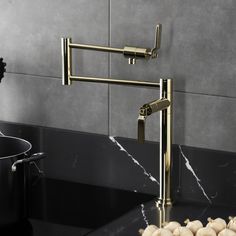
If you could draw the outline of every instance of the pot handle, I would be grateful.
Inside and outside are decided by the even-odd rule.
[[[35,153],[32,155],[31,156],[31,157],[18,160],[13,163],[11,168],[12,172],[15,172],[16,171],[16,167],[18,164],[25,163],[29,163],[42,159],[46,157],[46,154],[43,152],[38,152],[40,153]]]

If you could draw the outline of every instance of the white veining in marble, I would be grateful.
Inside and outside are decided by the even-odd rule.
[[[207,211],[209,207],[210,206],[208,206],[204,208],[202,212],[201,212],[197,218],[202,218],[202,216],[204,216]]]
[[[211,197],[211,199],[215,199],[218,195],[218,192],[216,192],[214,196],[213,194]]]
[[[208,195],[206,193],[203,187],[200,182],[202,181],[198,178],[198,177],[190,164],[188,159],[183,152],[182,149],[181,145],[179,145],[179,147],[181,154],[185,160],[185,165],[187,168],[192,174],[196,180],[197,183],[203,194],[211,205],[212,203],[212,202]]]
[[[121,225],[121,226],[117,228],[117,229],[112,232],[113,233],[108,235],[120,235],[122,231],[123,231],[127,228],[123,225]]]
[[[126,153],[128,157],[130,157],[133,162],[143,170],[144,175],[148,176],[149,179],[154,182],[158,184],[159,186],[159,182],[150,174],[152,173],[148,173],[144,167],[130,154],[126,151],[122,145],[114,138],[116,137],[110,136],[109,135],[109,139],[116,145],[121,149],[119,150]]]
[[[116,235],[120,235],[122,231],[123,231],[127,228],[123,225],[121,225],[121,226],[115,229],[112,229],[112,230],[108,228],[103,229],[104,231],[104,235],[114,236]],[[102,233],[101,231],[101,235],[103,235]]]
[[[229,166],[229,165],[228,161],[227,163],[220,165],[217,166],[220,168],[224,168]]]
[[[30,165],[32,165],[36,168],[38,172],[41,176],[45,176],[45,175],[44,171],[40,169],[40,166],[39,168],[38,163],[37,165],[35,161],[31,162]]]
[[[76,168],[78,163],[79,157],[80,156],[76,154],[73,161],[72,166],[72,168]]]
[[[141,206],[141,212],[143,216],[143,218],[147,226],[149,225],[149,223],[146,216],[144,208],[144,204],[139,205]]]

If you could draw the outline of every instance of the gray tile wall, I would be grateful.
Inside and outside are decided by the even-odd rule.
[[[164,1],[142,0],[88,0],[50,1],[42,0],[30,1],[2,0],[2,10],[0,16],[0,55],[7,63],[7,73],[0,87],[0,120],[75,130],[133,138],[136,137],[138,107],[151,99],[158,98],[160,91],[108,85],[76,83],[70,87],[62,87],[59,77],[61,73],[60,44],[60,37],[71,36],[74,42],[87,43],[120,47],[127,45],[149,47],[153,45],[155,24],[159,22],[163,24],[162,44],[158,60],[142,61],[137,61],[137,65],[129,66],[126,59],[119,55],[110,55],[103,53],[80,51],[74,58],[74,66],[77,74],[141,80],[158,81],[160,77],[171,77],[174,81],[174,143],[220,150],[236,152],[236,95],[235,91],[236,83],[236,49],[235,45],[236,33],[236,2],[232,0],[198,0],[168,0]],[[158,115],[154,115],[147,120],[147,139],[155,141],[159,140],[158,121]]]
[[[0,51],[1,55],[7,63],[7,73],[0,87],[0,120],[24,123],[29,124],[99,133],[108,133],[108,85],[86,84],[82,83],[69,87],[63,87],[59,78],[61,75],[61,59],[60,38],[65,36],[70,37],[76,42],[95,43],[106,45],[108,44],[108,2],[103,0],[80,0],[58,1],[38,0],[34,1],[26,0],[22,2],[14,0],[4,0],[2,4],[4,10],[1,14],[0,34],[1,36]],[[85,74],[103,76],[108,76],[108,54],[102,54],[88,53],[81,51],[79,57],[75,57],[74,64],[79,64],[79,70],[82,75]]]

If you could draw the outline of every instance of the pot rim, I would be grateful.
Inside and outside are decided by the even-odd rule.
[[[1,157],[0,156],[0,160],[6,159],[9,158],[15,157],[19,155],[26,154],[30,149],[31,151],[32,145],[29,141],[28,141],[24,139],[12,136],[8,136],[4,135],[5,136],[0,136],[0,139],[3,138],[16,139],[24,142],[28,144],[29,146],[29,147],[26,151],[22,152],[12,155]]]

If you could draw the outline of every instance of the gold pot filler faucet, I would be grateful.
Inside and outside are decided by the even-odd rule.
[[[72,75],[72,49],[83,49],[107,52],[123,54],[127,59],[129,64],[135,64],[137,59],[144,59],[157,58],[158,56],[157,52],[160,48],[161,42],[161,35],[162,25],[158,24],[156,27],[154,48],[150,49],[148,48],[143,48],[126,46],[123,48],[116,48],[101,46],[82,44],[73,44],[71,38],[61,38],[62,58],[62,85],[71,85],[73,81],[78,81],[102,83],[115,84],[120,85],[139,86],[155,88],[160,88],[160,99],[151,102],[143,105],[139,110],[138,123],[138,140],[140,143],[144,143],[145,135],[145,121],[148,116],[156,112],[160,111],[160,143],[159,172],[159,191],[158,206],[167,206],[172,204],[171,195],[171,185],[170,181],[171,163],[172,129],[172,98],[173,92],[171,79],[162,79],[158,82],[139,81],[104,78],[78,76]]]

